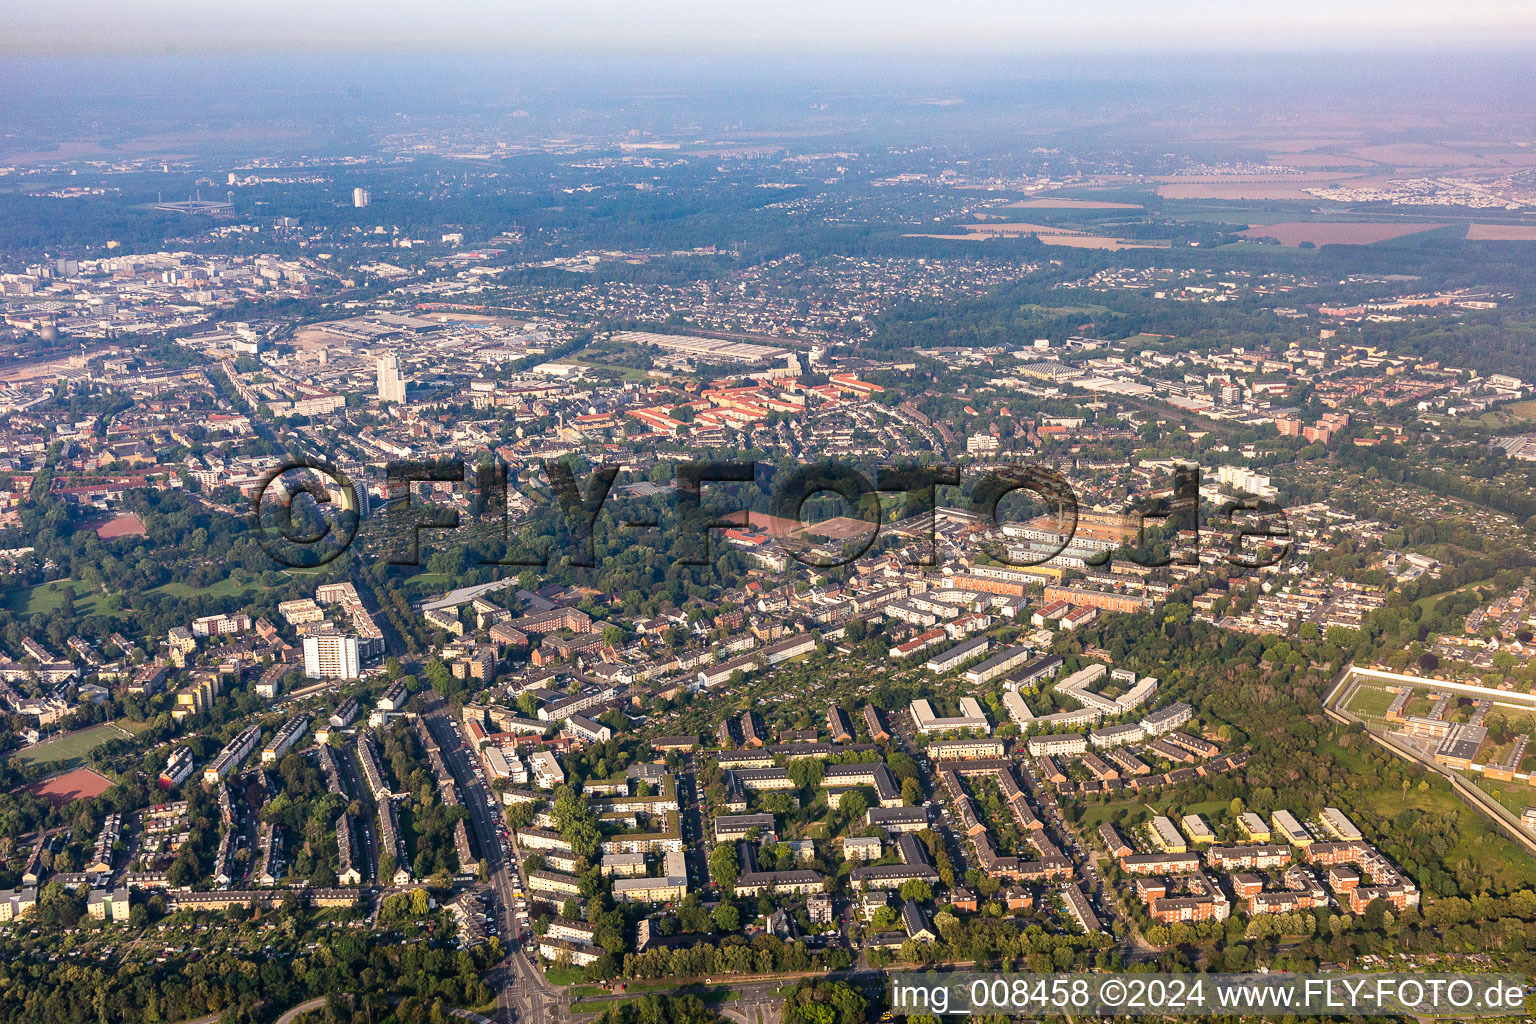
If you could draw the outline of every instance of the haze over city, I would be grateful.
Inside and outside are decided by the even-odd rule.
[[[1102,0],[1079,6],[982,0],[936,5],[907,0],[855,0],[831,5],[785,0],[736,7],[692,0],[653,0],[642,5],[593,0],[555,5],[458,0],[432,5],[352,0],[319,4],[283,0],[258,7],[222,2],[183,5],[162,0],[109,3],[69,0],[59,5],[16,5],[3,16],[7,51],[30,53],[134,53],[392,49],[510,50],[516,52],[714,52],[762,49],[800,52],[919,51],[961,47],[967,51],[1049,53],[1060,49],[1174,51],[1306,49],[1378,49],[1385,46],[1475,43],[1510,50],[1531,43],[1536,17],[1528,5],[1511,0],[1479,0],[1450,6],[1430,0],[1354,0],[1348,3],[1302,2],[1235,5],[1214,0]]]

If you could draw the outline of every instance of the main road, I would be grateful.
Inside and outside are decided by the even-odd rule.
[[[500,807],[478,774],[461,731],[440,696],[430,689],[422,694],[422,719],[442,751],[468,811],[495,899],[495,921],[510,953],[492,969],[486,980],[497,990],[498,1016],[509,1024],[520,1021],[536,1024],[563,1019],[567,1011],[564,991],[551,985],[529,962],[522,949],[524,938],[515,919],[514,906],[520,888],[514,884],[515,863],[503,852],[505,830]]]

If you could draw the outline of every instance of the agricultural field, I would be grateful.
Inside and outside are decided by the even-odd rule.
[[[1366,245],[1444,227],[1438,223],[1376,222],[1312,222],[1290,221],[1265,225],[1253,225],[1239,234],[1249,239],[1272,238],[1287,247],[1298,247],[1306,242],[1316,246],[1333,245]]]
[[[1468,228],[1466,239],[1470,241],[1536,241],[1536,224],[1494,224],[1472,223]]]
[[[1042,244],[1108,250],[1166,248],[1166,242],[1133,241],[1107,235],[1095,234],[1075,228],[1020,222],[1006,222],[993,224],[972,224],[962,225],[967,234],[910,234],[905,237],[919,237],[964,240],[986,240],[997,237],[1019,237],[1035,235]]]
[[[1252,183],[1166,184],[1158,186],[1157,193],[1161,198],[1177,200],[1189,200],[1208,199],[1230,201],[1255,200],[1294,200],[1303,201],[1314,198],[1301,187],[1280,182],[1250,182]]]
[[[1006,204],[1002,209],[1046,209],[1069,210],[1137,210],[1145,208],[1139,204],[1058,197],[1043,197],[1023,200]]]

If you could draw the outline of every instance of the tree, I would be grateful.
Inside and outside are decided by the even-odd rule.
[[[814,789],[820,784],[824,777],[824,767],[821,761],[815,758],[802,758],[791,762],[787,769],[789,777],[801,791]]]
[[[900,897],[905,901],[909,900],[921,903],[932,900],[933,894],[931,885],[928,881],[921,879],[912,879],[902,884],[899,890]]]
[[[916,780],[920,778],[920,773],[916,762],[907,753],[896,751],[891,753],[887,761],[888,767],[896,778],[902,780],[911,779]]]
[[[862,1024],[868,1013],[868,1001],[859,989],[845,981],[801,982],[786,998],[782,1016],[783,1024]]]
[[[577,797],[568,788],[556,801],[552,811],[559,832],[577,856],[591,861],[595,858],[601,843],[601,833],[591,808]]]
[[[903,780],[901,787],[902,800],[904,805],[910,807],[917,806],[923,803],[924,795],[921,784],[915,779],[909,778]]]
[[[724,933],[732,933],[738,930],[740,926],[740,912],[733,902],[722,900],[712,913],[711,917],[718,930]]]
[[[185,845],[182,849],[168,871],[167,880],[170,885],[178,887],[184,887],[189,886],[196,882],[201,876],[196,856],[191,845]]]
[[[710,876],[712,881],[726,891],[733,891],[739,872],[739,862],[734,844],[726,843],[718,846],[710,853],[708,861]]]

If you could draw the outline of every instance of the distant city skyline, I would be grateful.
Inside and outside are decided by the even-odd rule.
[[[1453,6],[1432,0],[1300,0],[1291,4],[1239,5],[1210,0],[1104,0],[1090,5],[1045,5],[976,0],[940,5],[904,0],[857,0],[833,5],[784,0],[741,7],[682,0],[629,4],[584,0],[557,5],[453,0],[426,8],[393,0],[316,3],[280,0],[254,8],[220,2],[193,6],[153,0],[116,4],[77,0],[56,5],[10,5],[0,17],[0,54],[140,54],[360,50],[662,53],[771,50],[836,52],[971,50],[988,54],[1041,52],[1061,47],[1095,50],[1201,51],[1372,48],[1419,45],[1523,46],[1536,39],[1536,7],[1510,0],[1474,0]]]

